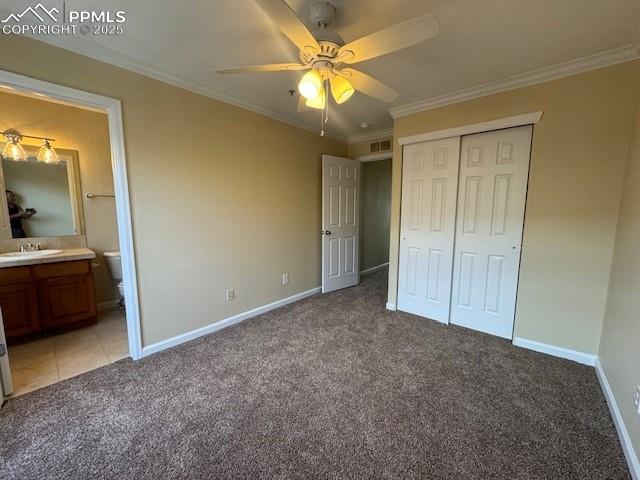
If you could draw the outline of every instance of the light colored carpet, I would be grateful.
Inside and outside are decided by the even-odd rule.
[[[593,369],[512,346],[505,340],[386,309],[386,271],[365,277],[360,286],[326,295],[319,295],[135,363],[126,359],[10,401],[0,414],[0,479],[221,479],[264,478],[597,479],[630,479],[615,430]]]

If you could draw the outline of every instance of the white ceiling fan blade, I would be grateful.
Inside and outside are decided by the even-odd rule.
[[[349,68],[345,68],[336,72],[349,80],[355,88],[356,90],[389,103],[393,102],[398,98],[399,94],[390,87],[372,77],[357,70]]]
[[[283,63],[279,64],[274,64],[258,65],[217,69],[216,72],[220,74],[252,73],[253,72],[269,72],[293,70],[301,70],[311,68],[307,65],[292,63]]]
[[[306,105],[306,99],[303,95],[298,95],[297,110],[297,112],[302,112],[310,110],[310,109],[311,108]]]
[[[316,40],[304,24],[284,0],[254,0],[265,12],[285,35],[301,50],[308,50],[309,46],[317,52],[321,51]]]
[[[424,41],[439,34],[439,23],[436,15],[430,14],[396,24],[378,31],[349,43],[340,48],[338,58],[344,55],[343,62],[350,64],[360,62],[396,51]],[[352,52],[352,55],[347,52]]]

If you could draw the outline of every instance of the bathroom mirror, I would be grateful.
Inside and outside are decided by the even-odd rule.
[[[37,161],[38,147],[23,146],[29,158],[25,161],[18,161],[2,158],[1,165],[1,186],[6,195],[0,195],[2,206],[2,221],[0,227],[0,239],[79,235],[84,233],[80,183],[77,152],[72,150],[57,149],[59,163],[46,163]]]

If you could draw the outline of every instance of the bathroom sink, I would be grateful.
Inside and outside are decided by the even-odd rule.
[[[54,255],[64,252],[60,249],[43,249],[45,250],[40,250],[21,252],[12,252],[8,253],[0,254],[0,259],[20,259],[27,258],[42,257]]]

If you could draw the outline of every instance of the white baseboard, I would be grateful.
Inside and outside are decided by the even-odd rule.
[[[640,480],[640,462],[636,453],[622,416],[610,385],[600,363],[599,359],[596,359],[595,368],[597,376],[603,391],[619,437],[633,480]]]
[[[376,272],[385,268],[389,266],[389,262],[387,262],[382,264],[372,267],[360,271],[360,275],[364,275]]]
[[[514,337],[513,344],[520,347],[535,351],[570,360],[589,366],[594,366],[596,361],[596,355],[586,353],[569,349],[522,338]]]
[[[397,309],[397,307],[395,303],[386,302],[386,308],[387,310],[396,311]]]
[[[118,307],[120,303],[119,300],[115,299],[117,300],[113,300],[102,302],[97,304],[97,310],[100,311],[113,308]]]
[[[195,339],[204,335],[212,333],[245,320],[270,311],[286,305],[303,299],[321,292],[321,287],[317,287],[312,289],[250,310],[221,320],[214,323],[179,335],[147,346],[143,347],[141,357],[144,357]]]

